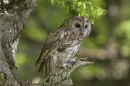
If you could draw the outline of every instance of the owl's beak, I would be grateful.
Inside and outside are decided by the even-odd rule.
[[[84,28],[81,33],[82,38],[83,37],[87,37],[86,30]]]
[[[82,30],[81,35],[83,38],[84,36],[84,30]]]

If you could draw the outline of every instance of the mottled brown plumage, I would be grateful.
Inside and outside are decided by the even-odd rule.
[[[41,53],[37,61],[36,60],[36,65],[40,65],[39,70],[39,72],[41,72],[45,74],[46,75],[50,74],[53,70],[59,66],[65,68],[67,68],[68,64],[67,64],[77,52],[84,38],[89,35],[89,34],[91,30],[91,25],[88,19],[84,17],[78,16],[73,16],[75,17],[71,17],[66,20],[65,21],[59,28],[60,29],[54,30],[56,31],[51,32],[47,39],[46,43],[41,51]]]

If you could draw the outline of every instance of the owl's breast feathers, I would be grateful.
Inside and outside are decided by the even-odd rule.
[[[62,29],[65,30],[61,32],[60,31],[61,35],[59,39],[61,42],[61,47],[59,46],[60,47],[56,50],[59,52],[64,52],[65,49],[69,47],[74,47],[76,45],[80,45],[82,42],[83,38],[80,36],[79,36],[69,29]]]

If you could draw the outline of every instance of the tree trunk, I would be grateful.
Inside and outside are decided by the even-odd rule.
[[[0,0],[0,86],[24,86],[24,83],[20,82],[18,79],[18,71],[16,66],[15,65],[16,55],[17,47],[22,30],[23,32],[24,26],[28,18],[31,12],[33,12],[36,6],[37,2],[37,0]]]

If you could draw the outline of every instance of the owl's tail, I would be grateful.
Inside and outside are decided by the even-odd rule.
[[[51,59],[49,57],[48,59],[43,61],[44,62],[40,62],[38,59],[35,65],[38,66],[36,65],[40,65],[38,71],[39,72],[46,76],[49,75],[52,70],[52,66]]]

